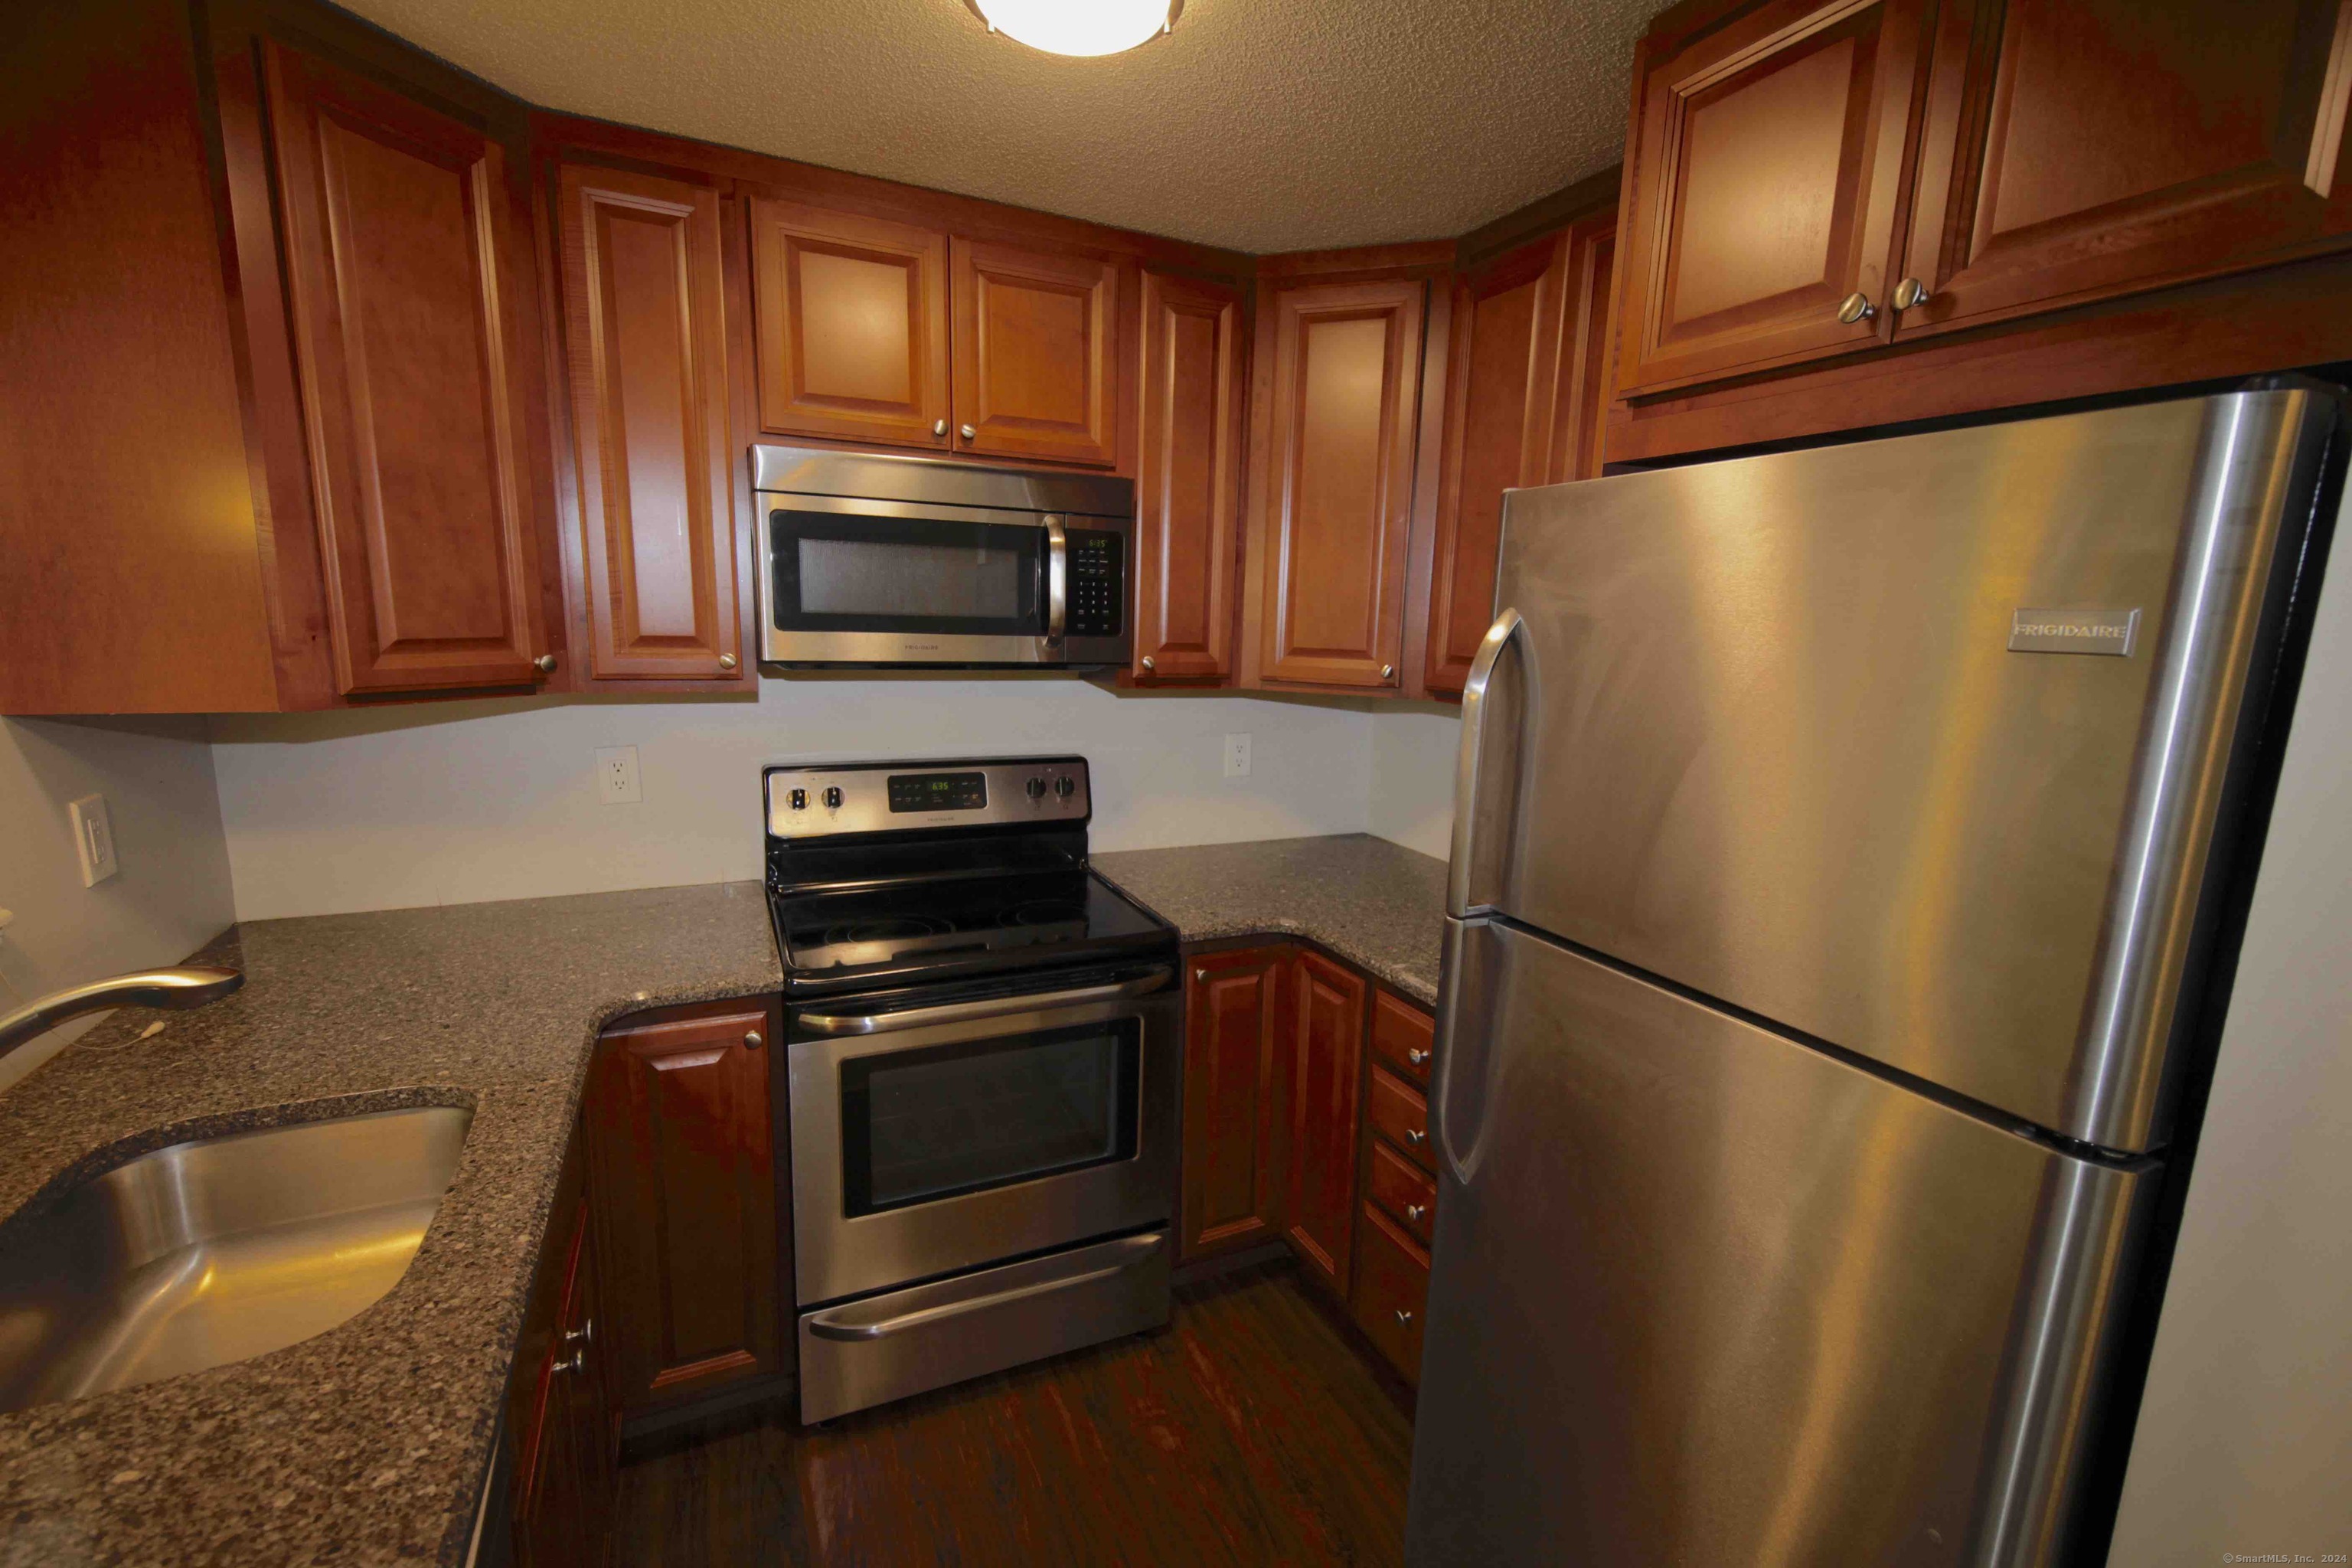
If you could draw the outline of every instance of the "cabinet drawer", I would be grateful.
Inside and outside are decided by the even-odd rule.
[[[1426,1100],[1419,1091],[1386,1069],[1376,1066],[1372,1071],[1367,1109],[1373,1130],[1426,1170],[1435,1172],[1433,1154],[1429,1143]]]
[[[1373,1053],[1402,1076],[1425,1088],[1428,1082],[1433,1049],[1433,1018],[1385,990],[1376,991],[1370,1040]]]
[[[1431,1244],[1437,1189],[1433,1177],[1412,1163],[1385,1142],[1376,1139],[1371,1143],[1367,1175],[1367,1194],[1424,1247]]]
[[[1368,1338],[1410,1383],[1417,1384],[1423,1345],[1424,1308],[1429,1277],[1429,1257],[1373,1204],[1364,1205],[1351,1306],[1357,1322]]]

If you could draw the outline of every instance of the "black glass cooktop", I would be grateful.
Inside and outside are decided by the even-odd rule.
[[[956,879],[856,892],[777,893],[772,900],[784,965],[795,989],[813,984],[1074,962],[1133,947],[1171,942],[1173,933],[1087,871],[1069,870],[1055,873]]]

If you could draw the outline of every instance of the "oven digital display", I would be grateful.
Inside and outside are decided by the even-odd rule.
[[[987,806],[986,776],[981,772],[889,775],[887,782],[888,808],[893,814],[977,809]]]

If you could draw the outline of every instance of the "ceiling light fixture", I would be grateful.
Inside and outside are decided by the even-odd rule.
[[[992,32],[1000,32],[1031,47],[1065,56],[1098,57],[1131,49],[1169,30],[1182,8],[1183,0],[966,0]]]

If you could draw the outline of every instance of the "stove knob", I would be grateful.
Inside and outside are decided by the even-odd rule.
[[[807,805],[807,791],[803,788],[793,788],[789,794],[789,805],[791,809],[797,811],[805,809]]]
[[[1054,787],[1057,796],[1066,800],[1074,795],[1076,787],[1074,779],[1065,774],[1056,780]]]
[[[843,791],[837,786],[829,786],[824,792],[823,798],[824,805],[829,808],[837,809],[843,805]]]
[[[1045,792],[1046,787],[1045,780],[1041,777],[1034,776],[1028,779],[1024,787],[1027,796],[1034,800],[1042,798]]]

